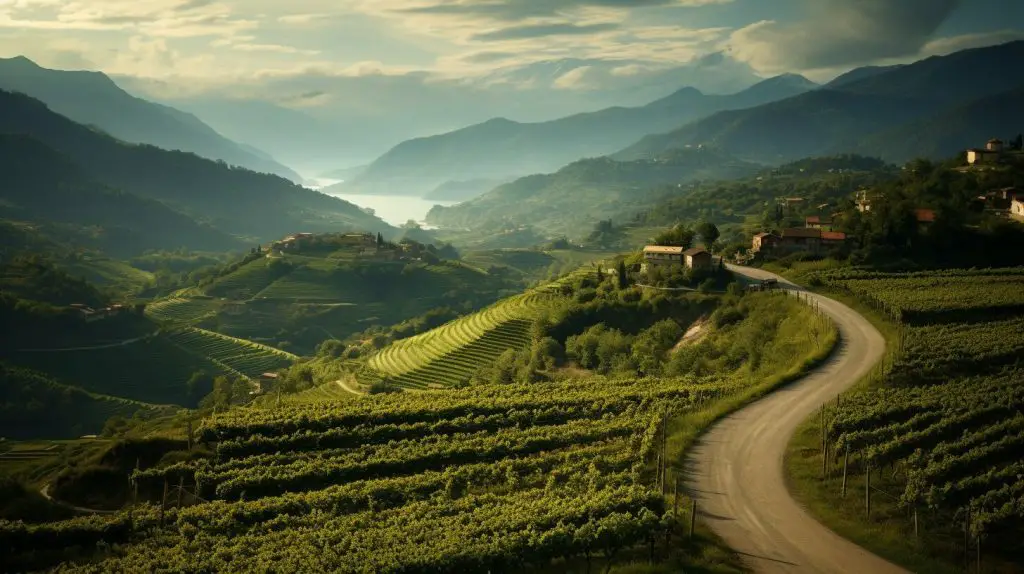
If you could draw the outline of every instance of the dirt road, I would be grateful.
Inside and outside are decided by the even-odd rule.
[[[797,426],[824,403],[851,386],[867,372],[884,355],[884,338],[868,321],[848,307],[836,301],[811,293],[810,297],[836,322],[841,334],[837,349],[828,361],[800,380],[730,415],[712,427],[691,451],[686,460],[688,490],[698,499],[698,513],[707,524],[757,572],[843,573],[872,574],[902,573],[906,571],[876,556],[836,534],[812,518],[790,495],[785,485],[783,459],[787,445]],[[803,291],[800,287],[762,270],[734,267],[735,271],[754,279],[778,278],[781,288]]]

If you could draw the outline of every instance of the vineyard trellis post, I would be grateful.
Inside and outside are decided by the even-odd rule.
[[[169,487],[168,479],[165,476],[164,481],[163,492],[161,501],[161,505],[159,517],[159,523],[162,527],[164,524],[165,509],[168,495]]]
[[[691,505],[690,525],[689,532],[689,538],[693,538],[695,530],[696,517],[697,511],[697,499],[693,497]]]
[[[849,459],[849,443],[847,442],[845,446],[845,450],[843,466],[842,491],[842,496],[845,498],[847,491],[848,463]]]
[[[871,507],[870,478],[871,470],[870,463],[865,463],[865,507],[867,516],[870,518]]]
[[[916,505],[913,510],[913,516],[914,534],[915,538],[919,538],[919,528],[918,511]]]
[[[965,571],[969,571],[970,567],[970,555],[969,551],[970,547],[970,529],[971,507],[972,500],[967,506],[966,509],[964,521],[964,557]]]
[[[179,482],[177,496],[177,507],[179,508],[182,506],[184,490],[184,475],[182,474],[179,479]]]
[[[190,453],[193,447],[194,441],[193,429],[193,425],[190,419],[187,423],[187,449]]]

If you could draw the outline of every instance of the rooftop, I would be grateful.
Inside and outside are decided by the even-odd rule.
[[[684,255],[689,256],[695,256],[701,254],[709,254],[704,248],[698,247],[694,247],[683,252]]]
[[[928,209],[915,209],[915,216],[918,222],[927,223],[934,222],[936,216],[934,210]]]
[[[826,231],[821,231],[821,239],[831,241],[846,241],[846,234],[842,232]]]
[[[649,245],[644,247],[644,253],[658,253],[679,254],[683,254],[685,248],[678,246],[669,246],[653,245]]]

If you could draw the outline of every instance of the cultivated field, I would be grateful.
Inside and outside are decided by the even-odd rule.
[[[250,377],[257,376],[262,373],[286,367],[298,359],[295,355],[264,345],[197,328],[183,328],[167,335],[169,339],[182,348],[195,355],[206,358],[228,370]]]
[[[197,321],[216,312],[219,305],[217,300],[211,297],[205,296],[188,297],[184,296],[173,296],[147,304],[145,314],[155,321],[162,322],[184,323]]]

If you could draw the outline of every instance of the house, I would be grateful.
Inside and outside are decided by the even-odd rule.
[[[972,166],[1010,162],[1017,162],[1024,161],[1024,151],[1015,149],[1007,149],[1003,141],[998,139],[991,139],[986,144],[985,148],[976,148],[968,149],[966,153],[967,163]]]
[[[684,265],[684,254],[685,248],[676,246],[649,245],[644,247],[643,254],[644,260],[647,265],[659,266],[672,265]]]
[[[820,229],[825,228],[831,228],[832,223],[832,219],[828,217],[823,217],[814,215],[816,216],[810,216],[805,218],[805,227],[808,228]]]
[[[846,242],[847,238],[846,234],[842,232],[828,231],[821,231],[821,239],[822,247],[827,248],[837,247],[842,245]]]
[[[686,250],[681,254],[684,255],[686,267],[690,269],[707,269],[711,267],[712,263],[712,257],[710,253],[704,249],[698,247]]]
[[[1024,198],[1018,198],[1016,197],[1012,199],[1010,207],[1010,212],[1011,216],[1015,218],[1024,219]]]
[[[871,210],[871,203],[868,197],[868,190],[861,190],[857,192],[856,200],[857,210],[863,213]]]
[[[769,251],[775,247],[778,243],[780,238],[773,233],[762,232],[753,236],[751,250],[756,253],[765,250]]]

